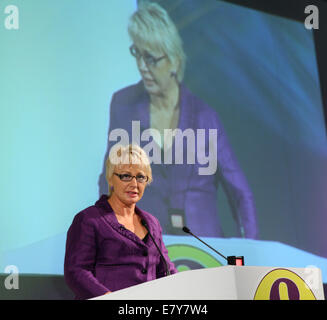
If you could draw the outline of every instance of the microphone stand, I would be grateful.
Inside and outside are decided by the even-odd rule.
[[[239,257],[234,256],[230,256],[226,257],[222,254],[216,250],[208,244],[195,235],[190,231],[190,229],[185,226],[184,226],[182,230],[186,233],[187,233],[191,235],[200,241],[216,253],[226,260],[228,265],[234,265],[243,266],[244,264],[244,257],[242,256],[237,256]]]

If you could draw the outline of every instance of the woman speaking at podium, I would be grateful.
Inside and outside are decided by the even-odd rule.
[[[76,215],[67,233],[66,250],[64,268],[65,281],[75,294],[77,299],[88,299],[178,272],[168,256],[168,252],[164,245],[162,237],[162,231],[159,221],[151,214],[137,207],[136,204],[142,197],[146,187],[152,180],[152,173],[149,160],[144,150],[136,145],[123,146],[115,145],[111,150],[106,163],[106,176],[109,186],[109,196],[103,194],[94,205],[87,208]]]

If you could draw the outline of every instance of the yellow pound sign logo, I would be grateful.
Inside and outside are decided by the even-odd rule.
[[[295,273],[289,270],[285,269],[275,269],[267,274],[261,281],[255,293],[254,300],[316,300],[315,296],[311,290],[302,278]]]

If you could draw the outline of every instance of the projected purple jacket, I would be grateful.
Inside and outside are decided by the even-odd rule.
[[[144,242],[132,232],[124,228],[118,221],[110,205],[107,200],[108,196],[104,195],[92,206],[87,208],[76,215],[67,233],[66,250],[64,268],[65,281],[76,295],[76,299],[86,299],[102,295],[109,291],[114,291],[165,276],[165,265],[158,251],[150,237]],[[163,243],[161,226],[156,218],[146,211],[136,208],[136,212],[147,222],[150,232],[160,248],[169,266],[171,274],[178,272],[173,263],[169,260],[168,252]]]
[[[200,167],[205,167],[197,162],[193,164],[187,164],[186,157],[183,164],[165,164],[163,160],[161,164],[152,164],[153,180],[140,203],[141,207],[155,215],[159,219],[164,234],[182,234],[180,225],[186,225],[196,234],[200,236],[217,237],[224,237],[218,213],[217,192],[220,183],[223,187],[229,202],[238,231],[238,236],[249,238],[257,238],[257,232],[256,211],[253,196],[246,179],[235,158],[222,125],[216,112],[193,94],[182,84],[180,88],[180,113],[178,127],[183,131],[189,128],[195,130],[204,128],[207,134],[209,129],[218,129],[217,146],[218,151],[217,158],[218,168],[215,174],[207,175],[199,175],[198,171]],[[115,93],[112,98],[111,105],[109,133],[116,128],[124,128],[132,141],[132,121],[140,121],[141,133],[150,127],[149,104],[149,94],[145,91],[142,81],[135,85],[129,86]],[[99,183],[101,193],[107,193],[108,186],[105,177],[105,165]],[[174,154],[176,148],[183,148],[185,156],[187,152],[187,144],[176,146],[174,142],[172,149]],[[109,141],[106,158],[110,149],[118,141]],[[150,141],[139,141],[142,147],[146,146]],[[206,141],[205,149],[208,153],[208,142]],[[196,144],[195,153],[200,149]]]

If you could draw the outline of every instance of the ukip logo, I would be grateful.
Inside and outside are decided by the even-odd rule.
[[[254,300],[316,300],[316,298],[312,291],[301,277],[295,273],[289,270],[280,268],[273,270],[264,276],[259,285],[254,296]]]

